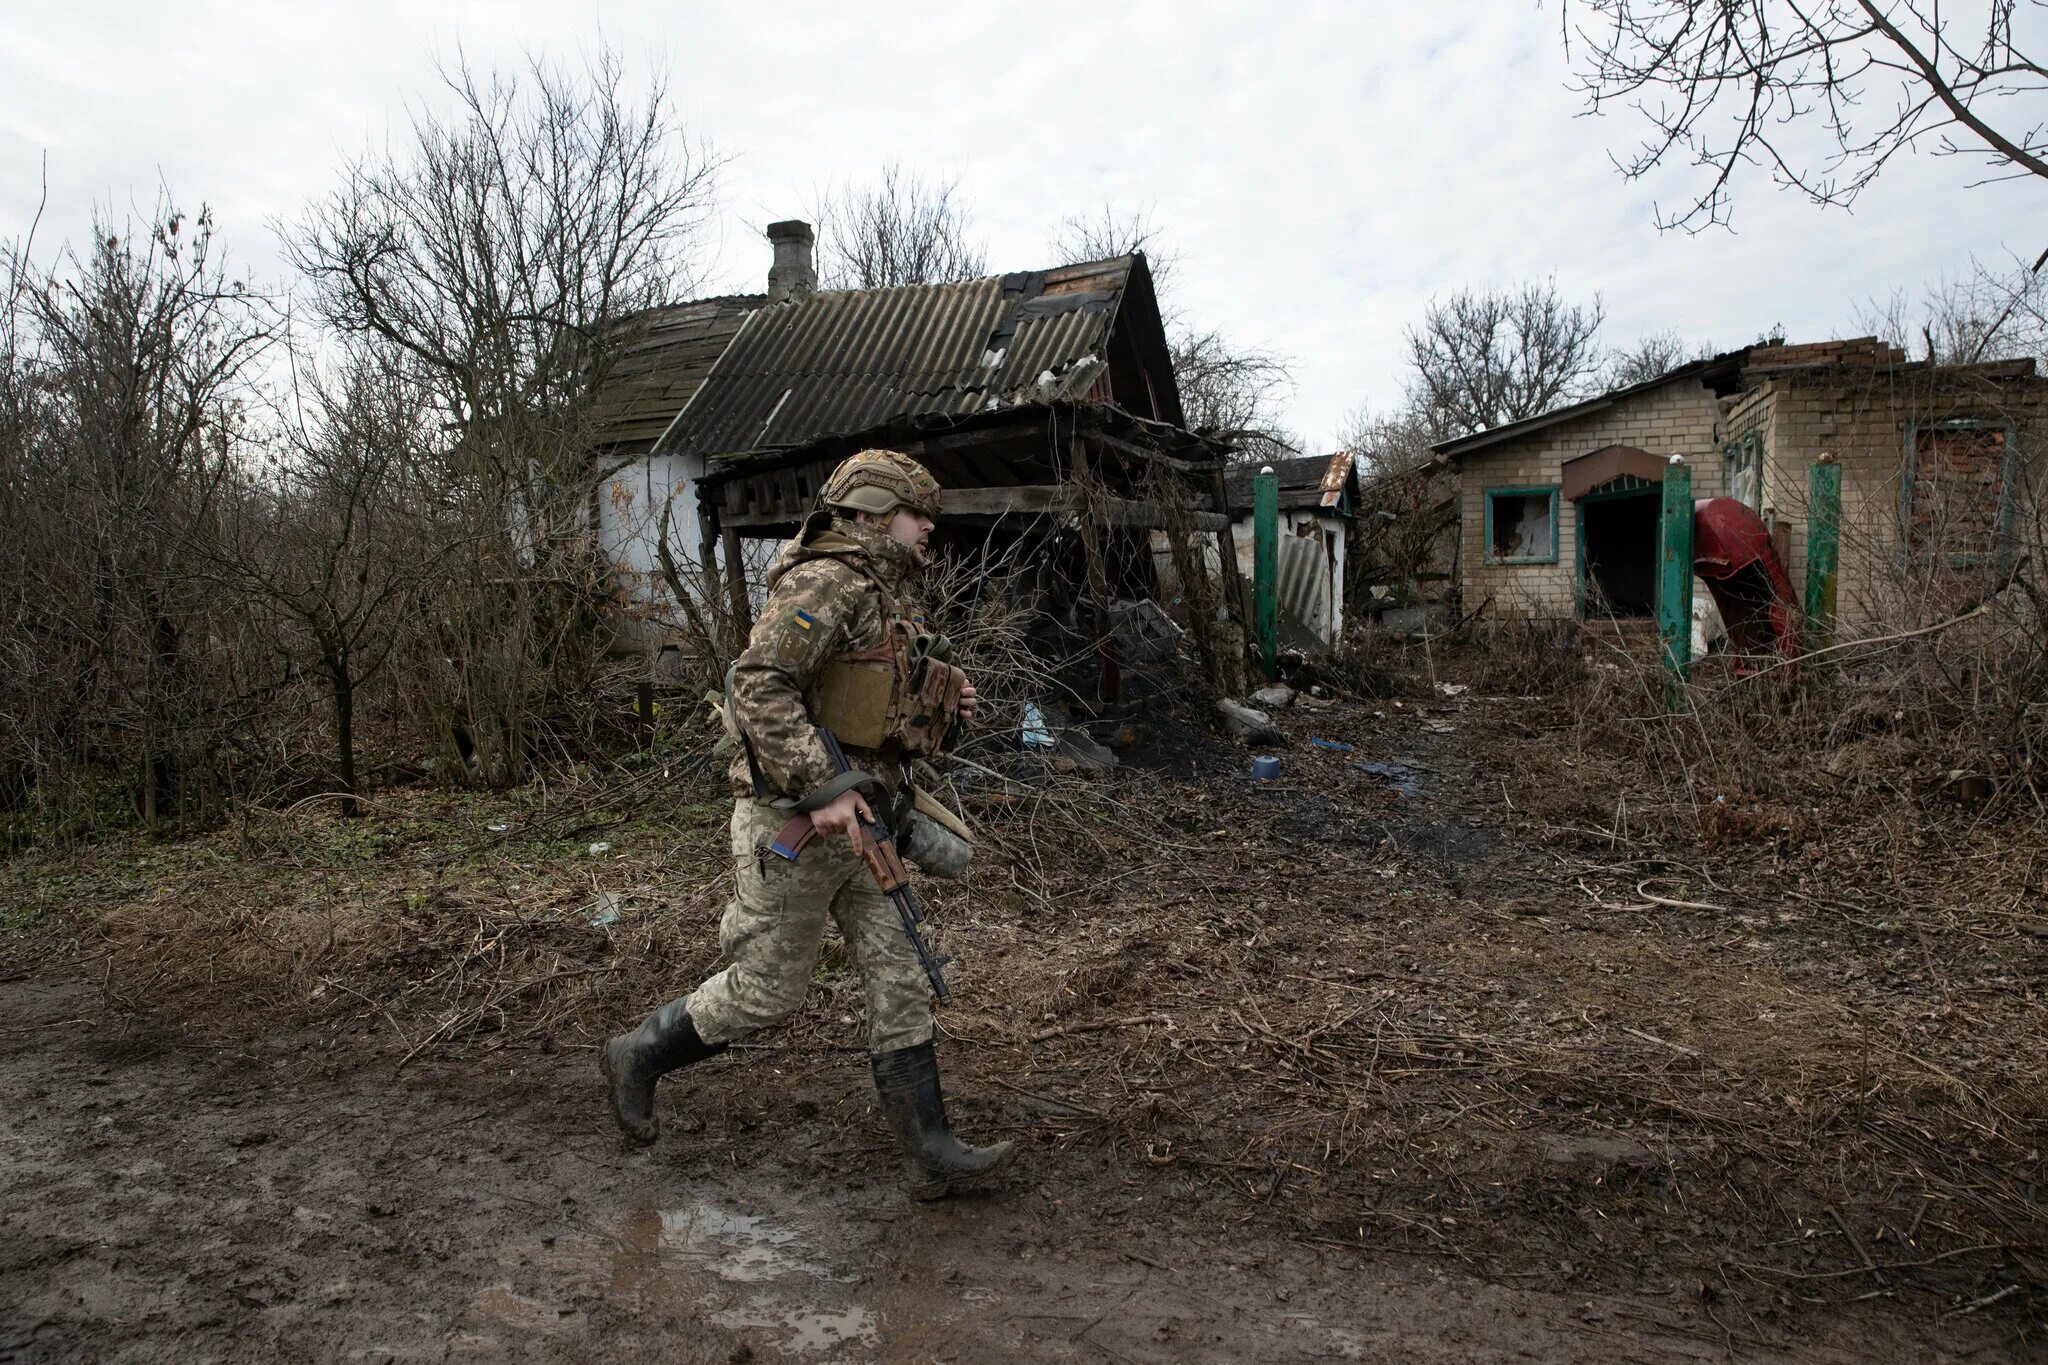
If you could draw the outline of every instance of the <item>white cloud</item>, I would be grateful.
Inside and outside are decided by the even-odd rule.
[[[768,261],[758,226],[803,211],[822,187],[889,162],[960,176],[997,269],[1044,265],[1046,240],[1064,217],[1109,203],[1146,208],[1184,257],[1176,288],[1193,318],[1293,358],[1299,384],[1290,424],[1320,444],[1358,402],[1391,403],[1401,385],[1401,334],[1432,294],[1553,274],[1568,295],[1606,297],[1611,342],[1672,326],[1691,339],[1737,345],[1776,323],[1798,338],[1841,331],[1864,298],[1951,272],[1973,251],[2038,250],[2021,217],[2040,195],[2032,182],[1964,191],[1970,167],[1924,156],[1896,161],[1854,214],[1818,211],[1755,176],[1739,190],[1736,234],[1659,235],[1651,221],[1650,193],[1676,198],[1688,177],[1627,186],[1607,160],[1641,132],[1627,118],[1586,119],[1569,91],[1554,11],[1518,0],[1321,6],[1048,3],[1028,6],[573,3],[279,5],[210,0],[183,6],[13,8],[0,26],[0,236],[25,231],[47,151],[52,203],[41,238],[81,237],[91,204],[150,207],[160,176],[187,206],[208,200],[233,251],[261,277],[283,276],[267,226],[326,189],[339,158],[404,128],[408,102],[438,104],[432,64],[463,49],[478,65],[512,64],[531,51],[574,62],[602,37],[640,64],[664,59],[688,123],[731,157],[714,286],[754,288]]]

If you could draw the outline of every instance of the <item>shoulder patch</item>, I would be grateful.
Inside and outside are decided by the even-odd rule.
[[[777,662],[786,665],[794,664],[812,653],[814,643],[824,641],[827,633],[818,614],[808,608],[791,603],[781,614],[774,628],[775,642],[775,655]]]

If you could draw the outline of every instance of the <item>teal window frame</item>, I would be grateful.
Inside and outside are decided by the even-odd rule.
[[[1487,564],[1516,565],[1558,564],[1561,530],[1559,512],[1560,485],[1512,487],[1488,487],[1483,490],[1483,562]],[[1530,497],[1547,494],[1552,534],[1547,554],[1531,556],[1499,556],[1494,551],[1494,500],[1497,496]]]
[[[1721,449],[1725,464],[1724,480],[1731,496],[1739,486],[1739,480],[1746,474],[1754,474],[1758,500],[1753,510],[1762,510],[1764,444],[1762,432],[1753,430],[1723,445]]]
[[[1941,562],[1947,568],[1990,567],[2002,573],[2015,561],[2016,542],[2011,529],[2015,510],[2014,483],[2020,472],[2016,424],[2006,420],[1960,418],[1933,422],[1907,424],[1902,451],[1901,484],[1899,499],[1899,552],[1902,565],[1928,559],[1924,551],[1916,554],[1912,544],[1912,499],[1918,466],[1917,443],[1921,432],[2004,432],[2003,459],[2000,474],[1999,504],[1989,553],[1965,552],[1942,555]]]

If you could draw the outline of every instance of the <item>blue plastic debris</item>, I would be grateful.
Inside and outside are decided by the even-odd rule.
[[[1253,781],[1270,781],[1278,775],[1280,768],[1280,757],[1272,755],[1254,756],[1251,775]]]
[[[1353,748],[1351,744],[1322,738],[1312,737],[1309,742],[1312,746],[1343,753],[1352,752]]]
[[[1029,748],[1051,748],[1056,740],[1047,725],[1044,711],[1036,703],[1026,703],[1022,709],[1022,743]]]

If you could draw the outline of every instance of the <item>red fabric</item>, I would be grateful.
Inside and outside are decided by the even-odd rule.
[[[1739,656],[1773,653],[1788,661],[1801,657],[1801,614],[1788,577],[1773,548],[1769,531],[1759,515],[1736,498],[1699,499],[1695,504],[1694,573],[1706,583],[1720,609],[1732,651]]]

